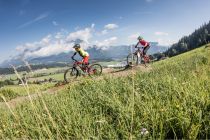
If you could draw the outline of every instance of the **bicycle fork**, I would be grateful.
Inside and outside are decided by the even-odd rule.
[[[141,61],[140,63],[138,62],[142,60],[140,59],[141,57],[141,55],[138,51],[137,54],[136,54],[138,59],[137,60],[137,65],[141,64]]]

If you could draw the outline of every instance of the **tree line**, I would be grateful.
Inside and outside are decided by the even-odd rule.
[[[186,52],[202,46],[208,43],[210,43],[210,20],[209,23],[207,23],[203,24],[200,28],[196,29],[191,35],[182,37],[178,42],[178,43],[173,44],[165,53],[164,51],[165,56],[169,56],[170,57]]]

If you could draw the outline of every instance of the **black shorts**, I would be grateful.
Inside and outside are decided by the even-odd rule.
[[[146,55],[147,52],[150,47],[149,44],[148,46],[143,48],[143,55]]]

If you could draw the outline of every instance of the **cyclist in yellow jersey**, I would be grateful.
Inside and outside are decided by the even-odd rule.
[[[78,63],[80,64],[85,64],[85,65],[89,64],[88,59],[89,61],[89,56],[88,52],[84,51],[81,47],[80,44],[75,44],[73,47],[75,50],[76,51],[72,57],[74,57],[77,53],[84,59],[80,62]]]

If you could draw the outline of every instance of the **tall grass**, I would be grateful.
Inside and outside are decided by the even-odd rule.
[[[155,63],[151,72],[145,73],[140,72],[133,76],[113,78],[108,76],[99,81],[89,80],[85,80],[80,83],[70,84],[67,88],[55,95],[46,95],[35,101],[33,107],[27,102],[10,111],[0,110],[0,138],[7,138],[12,139],[14,138],[53,139],[127,139],[131,138],[136,139],[178,139],[182,138],[187,139],[206,139],[210,138],[210,64],[210,49],[201,48],[179,56],[170,59]],[[143,128],[147,130],[148,134],[141,133]]]
[[[2,96],[4,96],[7,101],[12,100],[10,99],[15,99],[15,98],[28,95],[28,94],[24,87],[19,85],[13,85],[9,86],[6,86],[0,89],[0,101],[1,103],[3,100],[1,97]],[[38,85],[32,84],[28,85],[30,95],[31,94],[35,94],[37,91],[37,89],[39,89],[38,91],[46,91],[46,90],[51,88],[55,86],[54,85],[53,83],[46,83],[48,84]]]

